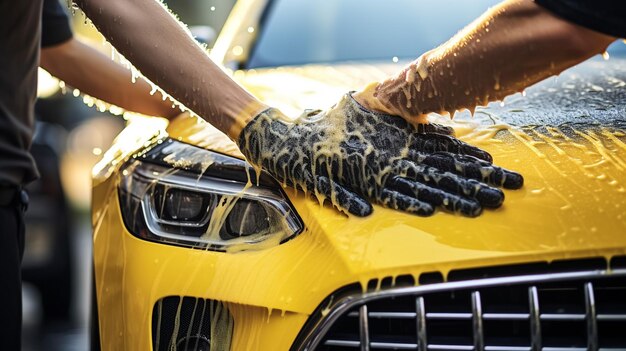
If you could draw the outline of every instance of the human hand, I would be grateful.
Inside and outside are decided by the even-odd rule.
[[[295,121],[290,121],[276,109],[268,109],[250,121],[239,136],[238,145],[250,163],[267,171],[284,184],[313,193],[320,199],[328,199],[341,210],[359,216],[368,216],[373,210],[369,200],[387,207],[423,216],[431,215],[436,207],[472,217],[479,215],[484,207],[498,208],[504,200],[504,193],[494,185],[515,190],[523,185],[522,175],[493,165],[491,157],[488,153],[454,138],[451,129],[439,125],[410,124],[402,118],[369,111],[359,104],[350,94],[346,94],[337,105],[326,111],[307,111]]]

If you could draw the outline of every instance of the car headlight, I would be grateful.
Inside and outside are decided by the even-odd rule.
[[[294,237],[302,231],[303,223],[276,181],[264,172],[257,178],[254,171],[245,161],[172,140],[167,139],[135,157],[122,166],[119,187],[119,196],[125,225],[135,236],[152,241],[219,251],[260,249],[279,244]]]

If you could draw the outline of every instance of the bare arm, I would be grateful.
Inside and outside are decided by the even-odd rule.
[[[102,34],[144,75],[184,105],[235,140],[249,120],[267,108],[224,73],[218,66],[213,63],[204,51],[169,13],[155,0],[78,0],[77,3],[85,12]]]
[[[381,83],[369,86],[355,97],[362,103],[372,109],[422,121],[425,114],[435,112],[452,114],[457,110],[465,108],[472,110],[478,105],[485,105],[491,101],[501,100],[508,95],[521,91],[526,87],[564,70],[604,51],[615,38],[587,29],[559,18],[530,0],[507,0],[488,11],[444,44],[426,53],[396,75]]]
[[[88,45],[76,39],[72,39],[56,46],[43,48],[41,52],[40,65],[54,76],[64,81],[69,85],[87,94],[130,111],[138,112],[142,114],[172,118],[181,112],[171,107],[171,101],[165,101],[158,95],[149,93],[152,89],[149,83],[141,78],[132,83],[130,71]]]

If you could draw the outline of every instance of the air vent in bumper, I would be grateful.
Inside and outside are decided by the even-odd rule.
[[[152,342],[154,351],[185,351],[192,350],[196,351],[223,350],[229,350],[231,341],[233,326],[233,320],[227,308],[220,302],[200,298],[171,296],[159,300],[153,308],[152,321]]]

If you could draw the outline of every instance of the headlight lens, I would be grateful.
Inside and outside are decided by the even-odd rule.
[[[244,161],[179,142],[168,139],[129,161],[121,170],[119,190],[122,213],[127,228],[136,236],[149,240],[178,245],[221,251],[260,249],[280,244],[301,232],[303,228],[302,222],[278,184],[269,175],[262,173],[257,182],[254,172]]]

